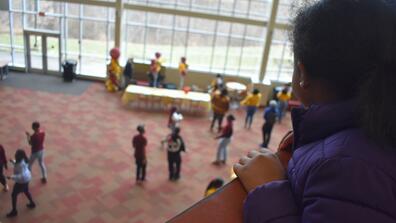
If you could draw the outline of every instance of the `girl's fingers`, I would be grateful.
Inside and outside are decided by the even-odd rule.
[[[265,148],[262,148],[258,151],[261,153],[267,154],[271,154],[274,153],[270,150]]]
[[[239,160],[239,164],[244,165],[246,165],[250,160],[250,158],[245,156],[243,157]]]
[[[247,155],[247,157],[252,158],[256,156],[259,152],[257,150],[254,150],[250,151]]]
[[[233,169],[236,175],[237,173],[237,176],[239,172],[243,167],[244,166],[238,163],[236,163],[235,165],[234,163]]]

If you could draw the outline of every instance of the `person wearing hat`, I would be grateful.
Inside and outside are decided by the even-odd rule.
[[[263,116],[265,121],[262,127],[262,130],[263,142],[260,147],[267,148],[270,140],[272,130],[274,125],[276,121],[277,113],[278,115],[277,107],[277,103],[275,100],[271,100],[268,107],[264,110],[264,116]]]
[[[233,134],[233,122],[235,119],[236,118],[232,115],[228,115],[227,118],[227,122],[225,126],[223,127],[221,135],[218,136],[214,139],[219,139],[219,142],[217,154],[216,161],[213,162],[213,164],[217,165],[226,163],[227,155],[227,147],[231,141],[231,138]]]
[[[138,134],[133,137],[132,143],[134,150],[134,154],[136,166],[137,166],[136,171],[136,182],[140,182],[145,181],[146,169],[147,162],[145,149],[147,144],[147,140],[145,136],[144,137],[145,132],[144,125],[138,125],[137,129],[138,133]]]

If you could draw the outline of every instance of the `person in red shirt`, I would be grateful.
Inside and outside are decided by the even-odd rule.
[[[217,154],[216,161],[213,162],[213,164],[217,165],[226,163],[227,153],[227,147],[231,141],[231,138],[233,134],[233,122],[235,119],[236,118],[232,115],[228,115],[227,118],[227,124],[223,127],[221,135],[218,136],[214,139],[219,139],[219,144]]]
[[[41,180],[42,184],[47,182],[47,173],[46,168],[44,162],[44,146],[45,132],[40,130],[40,123],[36,121],[32,123],[33,134],[31,136],[29,132],[26,132],[27,139],[29,143],[31,146],[31,155],[29,161],[29,168],[31,171],[31,168],[36,159],[38,159],[39,165],[41,169],[42,176]]]
[[[6,156],[5,151],[2,145],[0,143],[0,182],[4,187],[3,191],[7,192],[9,189],[8,185],[6,181],[6,177],[4,175],[3,170],[3,166],[6,169],[8,169],[7,163],[7,159]]]
[[[133,137],[132,144],[135,151],[134,152],[135,162],[137,166],[136,173],[136,182],[140,182],[145,181],[146,169],[147,162],[145,149],[147,145],[147,140],[145,136],[144,137],[145,131],[144,126],[140,124],[137,128],[138,134]]]

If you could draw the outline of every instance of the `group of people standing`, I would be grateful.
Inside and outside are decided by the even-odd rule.
[[[227,124],[222,132],[222,123],[225,116],[229,111],[230,107],[230,99],[228,96],[228,92],[225,86],[222,76],[218,74],[212,84],[213,89],[211,102],[213,115],[210,127],[211,132],[217,122],[217,132],[221,132],[221,135],[215,138],[219,139],[218,154],[217,158],[214,162],[214,164],[218,164],[225,163],[227,147],[231,141],[232,133],[232,122],[236,119],[232,115],[227,118]],[[288,86],[285,86],[282,90],[275,95],[277,100],[271,100],[265,109],[263,115],[264,122],[262,126],[262,136],[263,140],[260,146],[266,148],[267,148],[271,137],[272,130],[277,120],[280,123],[286,112],[291,95]],[[260,105],[262,95],[258,89],[254,89],[239,103],[245,107],[246,113],[244,126],[247,130],[251,128],[255,114]]]
[[[151,87],[155,87],[157,88],[162,86],[165,78],[165,76],[162,71],[162,73],[161,74],[163,60],[160,52],[156,52],[154,58],[150,61],[149,72],[147,73],[149,80],[149,86]],[[185,81],[185,78],[187,74],[188,70],[188,66],[186,57],[181,57],[180,60],[178,68],[180,81],[179,85],[179,89],[183,89]]]
[[[40,122],[32,122],[33,135],[26,131],[27,140],[31,147],[31,154],[30,158],[27,157],[26,152],[22,149],[18,149],[15,154],[14,159],[9,159],[10,163],[14,166],[13,174],[9,176],[5,176],[3,168],[7,170],[8,168],[6,155],[4,147],[0,144],[0,183],[4,186],[3,191],[7,192],[10,189],[7,183],[7,179],[15,181],[12,192],[11,196],[12,200],[12,209],[7,215],[7,217],[12,217],[17,216],[17,197],[20,193],[24,193],[30,202],[26,206],[31,209],[35,208],[36,205],[29,190],[29,183],[32,179],[31,172],[31,168],[35,161],[38,160],[41,171],[42,176],[41,181],[43,184],[47,183],[47,173],[46,168],[44,162],[44,146],[45,132],[40,129]]]
[[[133,58],[129,58],[126,63],[125,67],[121,67],[118,61],[121,55],[119,48],[113,48],[109,53],[111,57],[111,60],[107,67],[107,78],[105,82],[106,89],[110,92],[113,92],[125,89],[129,84],[134,84],[137,82],[133,77],[135,71]],[[149,86],[158,88],[163,86],[163,82],[165,78],[162,67],[163,61],[162,55],[160,52],[156,52],[153,59],[151,59],[147,76],[149,80]],[[178,68],[179,73],[180,77],[179,89],[183,89],[185,82],[185,78],[188,72],[188,66],[186,57],[181,57]]]
[[[169,175],[169,180],[174,181],[178,180],[180,177],[181,165],[182,161],[181,157],[181,153],[186,151],[185,143],[180,133],[181,129],[180,127],[180,123],[183,119],[182,114],[178,111],[177,107],[172,107],[170,111],[169,118],[167,125],[171,132],[161,142],[161,149],[165,144],[167,148],[167,155]],[[144,125],[138,125],[137,129],[138,133],[133,137],[132,142],[132,146],[134,149],[134,154],[136,166],[136,182],[140,183],[145,181],[147,160],[146,152],[147,140],[145,136],[145,130]]]

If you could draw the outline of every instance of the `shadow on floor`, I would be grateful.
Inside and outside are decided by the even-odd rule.
[[[91,81],[81,80],[75,80],[72,82],[63,82],[62,76],[48,75],[32,73],[14,72],[10,72],[5,80],[0,81],[0,86],[6,86],[18,88],[28,89],[36,91],[43,91],[53,93],[60,93],[70,95],[80,95],[85,92],[92,83]]]

